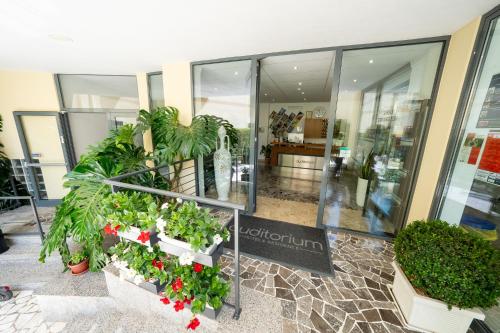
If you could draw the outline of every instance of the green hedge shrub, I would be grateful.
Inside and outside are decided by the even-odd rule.
[[[430,221],[415,221],[400,232],[395,239],[395,252],[397,261],[414,287],[428,296],[446,302],[449,307],[454,306],[465,308],[481,307],[486,308],[496,305],[500,294],[500,251],[492,247],[491,243],[465,231],[459,227],[450,225],[444,221],[432,220]]]

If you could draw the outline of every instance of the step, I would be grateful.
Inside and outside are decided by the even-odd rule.
[[[109,295],[106,284],[104,273],[100,272],[88,272],[79,276],[73,276],[68,272],[59,274],[39,288],[34,291],[38,303],[43,317],[48,321],[70,321],[81,316],[94,316],[104,311],[111,311],[116,309],[116,303]]]

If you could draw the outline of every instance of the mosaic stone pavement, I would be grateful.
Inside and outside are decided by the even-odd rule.
[[[31,291],[14,291],[14,297],[8,301],[0,303],[0,332],[5,333],[19,332],[20,333],[55,333],[62,332],[67,324],[60,322],[44,322],[43,318],[37,303],[36,302],[36,298]]]
[[[377,239],[359,237],[344,233],[328,231],[328,237],[331,248],[331,259],[336,276],[322,276],[297,269],[246,257],[241,258],[241,271],[242,285],[263,293],[280,299],[282,307],[282,333],[303,332],[343,332],[347,333],[384,332],[413,332],[402,327],[401,318],[387,287],[392,283],[394,274],[391,264],[394,257],[392,243]],[[234,275],[231,256],[224,256],[222,260],[222,272],[229,276]]]

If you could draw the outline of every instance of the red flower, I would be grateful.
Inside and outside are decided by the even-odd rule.
[[[166,297],[162,298],[160,300],[163,304],[167,305],[170,304],[170,300]]]
[[[185,297],[183,302],[189,305],[190,305],[193,298],[194,298],[193,296],[190,298]]]
[[[163,270],[164,265],[162,261],[158,260],[157,262],[154,258],[152,261],[152,265],[160,270]]]
[[[189,329],[195,330],[200,324],[200,322],[197,317],[193,318],[187,326],[186,328]]]
[[[178,277],[172,284],[172,288],[174,292],[177,292],[182,289],[183,285],[182,280]]]
[[[178,300],[177,300],[174,305],[174,308],[176,312],[177,312],[184,309],[184,303]]]
[[[141,231],[140,236],[136,239],[142,242],[143,244],[150,240],[150,233],[149,231],[145,232]]]
[[[197,273],[198,273],[202,272],[203,268],[203,265],[198,263],[194,263],[193,266],[194,271]]]
[[[120,228],[120,225],[118,225],[113,228],[112,229],[111,224],[107,224],[104,228],[105,233],[117,236],[117,232]]]

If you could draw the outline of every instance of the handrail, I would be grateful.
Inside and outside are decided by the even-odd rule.
[[[37,224],[39,230],[39,234],[42,242],[44,241],[45,235],[43,230],[41,224],[34,198],[31,196],[2,196],[1,198],[0,196],[0,200],[28,200],[30,201],[30,205]]]

